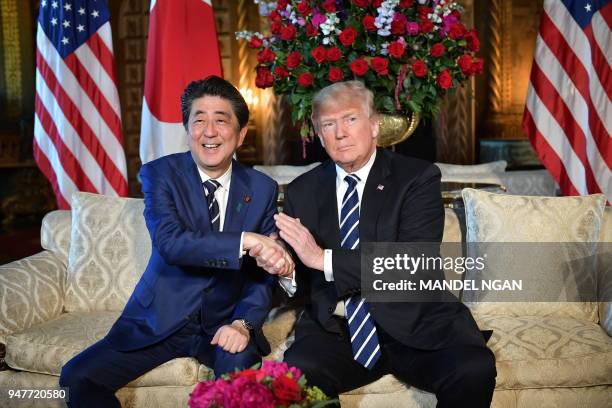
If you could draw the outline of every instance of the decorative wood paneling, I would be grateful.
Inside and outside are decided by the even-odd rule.
[[[488,24],[488,32],[487,41],[488,51],[486,58],[488,69],[487,97],[488,105],[479,136],[483,138],[512,139],[522,139],[526,137],[521,128],[521,123],[536,39],[542,8],[542,1],[522,0],[507,1],[501,0],[491,0],[488,4],[487,14],[480,17],[481,24]]]
[[[448,95],[443,104],[439,115],[434,122],[434,132],[436,139],[436,161],[459,164],[470,164],[474,162],[476,149],[474,112],[474,80],[470,79],[463,87],[457,89],[455,93]],[[474,23],[474,0],[466,0],[462,2],[465,9],[462,20],[466,26],[472,27]]]

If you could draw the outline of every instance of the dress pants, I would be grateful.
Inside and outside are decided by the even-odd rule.
[[[169,360],[179,357],[195,357],[202,363],[213,368],[216,376],[239,369],[248,368],[262,360],[252,339],[245,350],[239,353],[232,354],[210,344],[212,338],[204,333],[201,328],[200,314],[198,313],[182,328],[161,342],[133,351],[120,351],[113,349],[106,339],[100,340],[70,360],[62,369],[59,382],[61,387],[68,387],[69,407],[115,408],[121,405],[114,395],[116,391],[138,377]]]
[[[397,341],[377,325],[377,331],[381,348],[381,356],[372,369],[368,370],[354,360],[352,352],[346,319],[336,318],[341,333],[334,333],[327,331],[305,313],[297,324],[295,341],[285,353],[285,362],[302,370],[305,374],[309,385],[315,385],[322,389],[328,396],[335,397],[340,393],[366,385],[390,373],[406,384],[435,394],[438,401],[437,408],[455,407],[485,408],[490,406],[495,383],[496,372],[494,355],[487,347],[459,346],[436,350],[422,350],[409,347]]]

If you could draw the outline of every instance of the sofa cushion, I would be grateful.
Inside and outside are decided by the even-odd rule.
[[[471,165],[460,165],[436,162],[435,165],[439,167],[442,177],[460,175],[478,175],[499,174],[504,173],[508,163],[504,160],[495,161],[481,164]]]
[[[62,366],[74,356],[87,347],[104,337],[118,316],[118,312],[75,312],[64,314],[54,320],[49,321],[18,333],[13,333],[7,337],[7,349],[6,362],[12,368],[20,370],[59,376]],[[199,364],[195,358],[178,358],[165,363],[131,382],[128,386],[192,385],[196,383],[198,376]]]
[[[72,200],[72,226],[68,265],[68,273],[65,305],[66,311],[121,311],[146,267],[151,251],[151,241],[145,225],[143,214],[144,205],[143,200],[137,199],[111,197],[87,193],[75,193]]]
[[[71,211],[67,210],[56,210],[46,214],[42,221],[41,232],[41,247],[52,252],[67,265],[68,263],[68,258],[71,230]]]
[[[531,316],[516,317],[506,316],[488,316],[474,315],[481,330],[493,330],[493,334],[487,345],[495,353],[497,370],[496,389],[507,389],[567,387],[580,387],[612,384],[612,339],[595,323],[568,317],[553,317]]]
[[[542,197],[514,196],[490,193],[473,189],[463,189],[466,217],[466,241],[470,243],[553,243],[558,242],[583,243],[586,255],[594,255],[597,249],[597,243],[602,225],[605,197],[601,194],[582,197]],[[519,316],[539,315],[544,316],[568,316],[598,322],[598,306],[596,302],[567,302],[563,303],[547,302],[472,302],[477,295],[481,299],[487,299],[486,293],[464,292],[463,300],[475,312],[481,314]],[[514,270],[528,272],[534,269],[537,261],[539,274],[537,278],[542,282],[562,282],[563,267],[573,255],[541,257],[534,258],[520,257],[513,253],[509,253]],[[493,257],[488,257],[487,264],[489,270],[496,271],[506,279],[517,279],[522,278],[495,268]],[[469,280],[480,278],[480,271],[467,271],[465,278]],[[468,246],[468,251],[478,252],[483,246]],[[480,253],[468,253],[468,256],[484,256]],[[506,258],[501,258],[502,265],[509,265],[510,261],[502,262]]]

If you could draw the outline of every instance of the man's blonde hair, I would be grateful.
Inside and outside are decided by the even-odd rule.
[[[318,135],[320,129],[319,118],[320,112],[323,106],[329,103],[336,103],[343,100],[361,100],[369,118],[377,114],[374,102],[374,96],[372,91],[365,87],[362,81],[352,80],[350,81],[338,82],[321,89],[313,96],[312,103],[312,107],[311,120]]]

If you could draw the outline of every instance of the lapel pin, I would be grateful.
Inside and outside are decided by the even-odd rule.
[[[243,197],[243,202],[248,204],[251,200],[251,197],[248,195],[246,193]]]
[[[384,189],[384,185],[380,184],[377,186],[377,190],[383,191]]]

